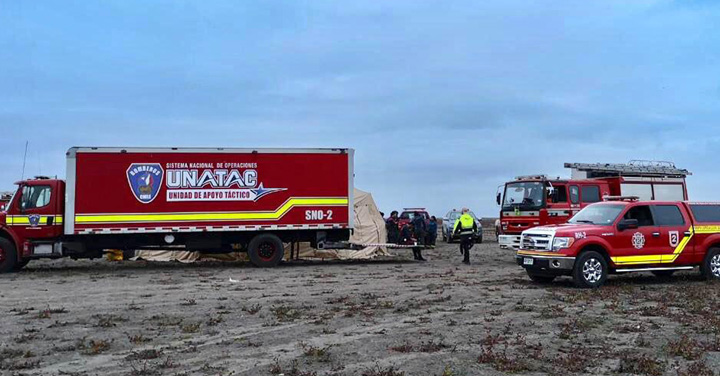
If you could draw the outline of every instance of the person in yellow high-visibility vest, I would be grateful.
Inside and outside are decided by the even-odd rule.
[[[474,217],[469,214],[469,209],[463,207],[462,214],[458,220],[454,224],[453,234],[460,236],[460,250],[464,257],[463,263],[468,264],[470,263],[469,254],[470,249],[473,247],[473,237],[477,230],[477,224]]]

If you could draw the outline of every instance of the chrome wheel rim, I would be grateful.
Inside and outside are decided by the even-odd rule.
[[[593,284],[598,282],[602,278],[603,270],[602,264],[595,258],[591,258],[584,262],[583,269],[583,275],[586,281]]]
[[[716,254],[711,258],[710,263],[711,272],[714,277],[719,278],[720,278],[720,254]]]

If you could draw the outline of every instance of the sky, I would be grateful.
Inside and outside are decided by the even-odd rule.
[[[720,2],[694,0],[498,1],[311,1],[303,0],[193,1],[171,0],[145,1],[28,1],[0,0],[0,190],[11,190],[22,173],[25,142],[29,141],[25,175],[65,175],[65,151],[72,146],[338,147],[355,148],[355,187],[372,192],[381,211],[421,206],[440,217],[452,208],[469,207],[481,216],[498,216],[494,196],[498,186],[518,175],[570,176],[563,162],[625,162],[635,159],[672,161],[694,173],[687,181],[691,200],[720,201],[720,59]]]

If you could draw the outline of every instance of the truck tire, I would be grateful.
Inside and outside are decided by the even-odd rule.
[[[261,234],[254,237],[250,242],[248,246],[248,254],[252,264],[258,267],[274,267],[283,259],[284,253],[283,243],[280,238],[273,234]]]
[[[4,238],[0,238],[0,273],[7,273],[12,272],[16,270],[17,262],[17,252],[15,247],[12,242]]]
[[[704,278],[708,280],[715,279],[720,279],[720,248],[712,247],[708,251],[703,262],[700,267],[701,274]]]
[[[575,286],[582,288],[597,288],[603,285],[607,279],[609,268],[606,260],[600,253],[593,251],[585,251],[576,259],[572,274]]]
[[[541,284],[548,284],[552,282],[553,282],[556,277],[557,276],[545,275],[532,272],[530,270],[526,270],[529,277],[533,282]]]

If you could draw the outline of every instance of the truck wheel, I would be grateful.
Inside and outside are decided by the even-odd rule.
[[[531,280],[534,282],[542,284],[547,284],[553,282],[556,277],[557,276],[552,276],[540,274],[535,273],[528,270],[527,269],[527,273]]]
[[[6,273],[11,272],[16,270],[17,260],[17,253],[14,245],[8,240],[4,238],[0,238],[0,273]]]
[[[588,251],[581,254],[576,260],[573,270],[573,281],[576,286],[580,288],[597,288],[603,285],[607,278],[608,272],[608,266],[607,262],[603,256],[597,252],[593,251]]]
[[[704,278],[709,280],[712,279],[720,279],[720,248],[713,247],[709,249],[705,258],[700,268],[701,273]]]
[[[274,267],[281,261],[284,255],[284,250],[282,241],[276,235],[270,234],[261,234],[254,237],[250,242],[248,248],[248,255],[253,265],[260,267]]]

